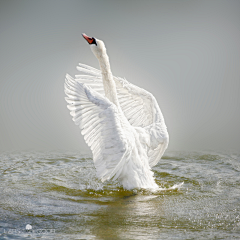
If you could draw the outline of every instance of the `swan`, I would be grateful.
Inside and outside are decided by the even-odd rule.
[[[163,116],[156,100],[152,94],[147,91],[132,84],[125,79],[118,77],[114,77],[111,71],[109,60],[104,43],[99,39],[82,34],[84,38],[88,43],[100,66],[101,71],[81,63],[76,67],[84,75],[75,75],[75,79],[66,73],[66,76],[64,88],[66,96],[67,105],[73,120],[80,128],[86,142],[91,149],[94,163],[98,176],[103,182],[111,179],[119,181],[124,189],[144,188],[145,189],[157,189],[158,185],[155,182],[154,175],[151,168],[156,165],[161,158],[167,147],[169,142],[169,137]]]

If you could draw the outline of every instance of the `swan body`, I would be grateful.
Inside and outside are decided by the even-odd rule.
[[[90,38],[83,33],[83,37],[89,42],[92,51],[98,60],[101,71],[83,64],[78,64],[77,69],[84,75],[75,75],[74,79],[70,75],[66,74],[65,85],[66,100],[74,122],[79,126],[86,142],[92,151],[94,164],[96,168],[98,177],[103,181],[111,179],[116,179],[122,184],[125,189],[142,188],[146,188],[157,189],[158,187],[154,180],[153,173],[150,168],[158,163],[168,145],[169,137],[162,113],[153,95],[145,90],[130,83],[126,80],[112,75],[109,60],[104,43],[100,40],[94,38]]]

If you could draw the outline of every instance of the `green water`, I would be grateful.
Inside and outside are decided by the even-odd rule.
[[[240,239],[240,155],[235,153],[197,152],[193,153],[181,152],[168,152],[154,169],[155,178],[160,190],[155,192],[139,189],[126,191],[116,182],[101,183],[96,177],[95,171],[91,157],[80,153],[16,153],[0,153],[0,239]],[[28,223],[33,228],[27,232],[25,228]]]

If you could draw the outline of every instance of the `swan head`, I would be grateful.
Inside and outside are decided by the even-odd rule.
[[[101,57],[102,57],[102,55],[106,54],[106,49],[104,44],[103,41],[100,40],[93,37],[89,37],[85,34],[83,33],[82,35],[87,42],[88,42],[93,53],[98,59]]]

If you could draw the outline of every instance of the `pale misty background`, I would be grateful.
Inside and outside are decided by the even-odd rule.
[[[98,63],[81,33],[101,39],[105,42],[114,75],[124,77],[131,82],[149,91],[156,97],[164,116],[170,136],[169,150],[189,150],[202,149],[239,150],[240,139],[240,1],[203,0],[199,1],[180,0],[149,1],[62,1],[5,0],[0,2],[0,145],[0,150],[27,150],[31,149],[44,150],[88,150],[79,129],[72,121],[64,99],[63,85],[66,73],[77,74],[76,66],[79,62],[98,67]]]

